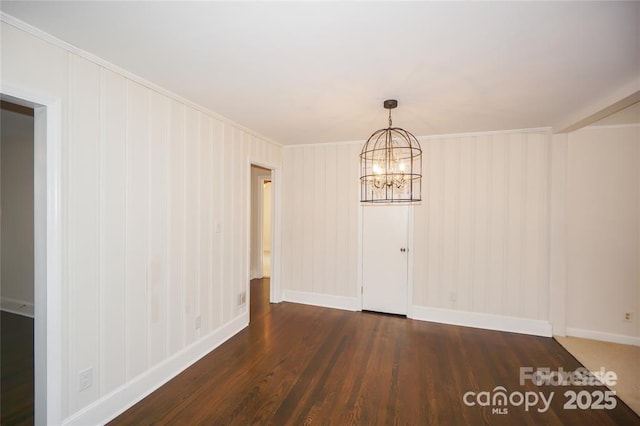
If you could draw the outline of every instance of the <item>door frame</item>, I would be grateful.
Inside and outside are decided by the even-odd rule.
[[[249,158],[248,166],[246,170],[248,174],[247,209],[247,221],[246,225],[247,233],[247,251],[246,256],[247,262],[246,269],[248,276],[246,282],[246,292],[248,300],[250,300],[251,255],[251,229],[252,189],[251,168],[252,165],[271,170],[271,211],[272,209],[271,224],[272,235],[271,248],[270,303],[278,303],[282,301],[282,293],[280,280],[281,264],[281,173],[280,166],[270,163]]]
[[[60,424],[62,420],[62,331],[62,225],[61,192],[62,173],[61,160],[62,119],[60,98],[38,91],[1,81],[0,90],[0,97],[4,100],[34,109],[34,419],[36,425]]]
[[[407,235],[407,293],[407,318],[411,318],[413,309],[413,282],[414,276],[413,272],[414,266],[414,235],[413,231],[414,225],[414,204],[410,202],[408,206]],[[357,274],[357,305],[362,312],[363,308],[363,270],[364,266],[363,247],[364,225],[364,210],[368,207],[363,203],[359,203],[358,208],[358,222],[357,226],[358,232],[358,248],[357,259],[358,263]],[[399,204],[395,203],[378,204],[374,207],[394,206]]]

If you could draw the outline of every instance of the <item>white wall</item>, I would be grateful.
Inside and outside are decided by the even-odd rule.
[[[33,170],[34,158],[34,123],[33,114],[28,115],[13,109],[2,109],[0,121],[1,159],[1,198],[2,215],[1,236],[1,295],[3,307],[15,312],[24,312],[29,315],[33,315],[34,289],[34,178]],[[26,309],[18,309],[22,305],[27,305]]]
[[[319,301],[323,304],[343,306],[343,302],[352,307],[357,299],[358,235],[359,174],[358,157],[361,145],[353,144],[331,144],[285,147],[283,151],[283,218],[282,222],[283,260],[282,282],[283,296],[287,300],[305,301],[296,296],[315,295],[309,302]]]
[[[62,105],[62,219],[63,223],[62,332],[62,417],[78,423],[96,423],[104,420],[155,387],[248,323],[247,305],[238,306],[238,295],[248,287],[249,160],[280,165],[280,146],[96,58],[73,49],[43,35],[38,36],[3,21],[2,26],[2,83],[58,97]],[[78,391],[78,373],[86,368],[93,368],[93,387]],[[201,328],[196,328],[196,318],[201,317]]]
[[[486,133],[474,135],[424,138],[423,202],[414,207],[412,317],[443,321],[442,309],[533,320],[534,333],[549,334],[548,324],[549,152],[550,134],[545,130]],[[341,307],[353,308],[357,304],[358,208],[358,161],[361,143],[319,146],[298,146],[284,148],[284,169],[286,173],[284,219],[283,224],[284,257],[283,286],[286,300],[327,301],[336,296],[350,298]],[[480,322],[488,318],[479,316]]]
[[[567,333],[571,335],[630,343],[640,344],[640,328],[638,318],[640,311],[640,125],[633,125],[588,127],[568,135],[567,192],[567,318]],[[623,322],[624,312],[634,312],[634,322]]]
[[[423,146],[425,162],[424,166],[423,201],[415,210],[414,241],[414,284],[413,303],[418,306],[456,310],[538,320],[548,320],[548,237],[549,160],[548,155],[550,136],[546,131],[524,131],[461,137],[430,138]]]

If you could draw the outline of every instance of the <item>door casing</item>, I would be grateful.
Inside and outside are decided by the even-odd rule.
[[[61,158],[62,112],[61,99],[33,88],[14,85],[3,80],[1,84],[0,97],[8,101],[34,109],[34,383],[34,420],[36,425],[57,424],[62,423],[62,246],[62,214],[61,209],[62,163]]]

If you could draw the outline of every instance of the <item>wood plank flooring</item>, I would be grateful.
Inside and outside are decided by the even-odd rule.
[[[34,348],[33,319],[31,318],[2,311],[0,318],[0,374],[1,378],[0,389],[0,425],[30,425],[34,423],[34,366],[33,362]]]
[[[527,381],[523,387],[519,383],[519,367],[526,367],[574,370],[581,365],[553,339],[437,324],[369,313],[350,312],[289,303],[268,305],[268,283],[255,279],[251,284],[251,325],[113,421],[111,425],[176,424],[246,425],[253,424],[286,425],[318,424],[353,425],[400,425],[545,424],[640,425],[640,418],[619,400],[614,410],[568,410],[563,408],[566,390],[605,391],[605,387],[538,387]],[[465,406],[462,396],[467,392],[492,392],[496,386],[504,386],[508,392],[544,392],[546,399],[554,391],[549,410],[544,412],[522,406],[508,406],[508,414],[492,414],[491,406]]]

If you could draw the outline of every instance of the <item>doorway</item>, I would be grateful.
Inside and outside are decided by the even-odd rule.
[[[251,275],[251,279],[262,278],[269,278],[271,274],[272,231],[273,215],[272,202],[273,198],[272,189],[272,174],[270,169],[251,164],[251,210],[250,214],[251,222],[250,253]]]
[[[1,330],[0,345],[2,351],[0,359],[1,380],[0,397],[1,424],[34,423],[34,226],[34,109],[2,100],[0,104],[1,121],[0,152],[0,279]]]
[[[409,300],[409,205],[367,205],[362,208],[362,310],[402,315],[407,315]]]
[[[30,88],[15,85],[2,81],[0,100],[33,109],[33,306],[33,404],[33,423],[37,425],[58,424],[62,423],[62,397],[61,393],[62,373],[62,322],[61,304],[62,248],[62,218],[61,213],[62,161],[61,152],[62,124],[61,99]]]
[[[268,306],[272,298],[271,282],[273,259],[272,255],[273,239],[274,207],[273,171],[267,167],[251,164],[251,175],[250,234],[250,281],[249,292],[250,318],[254,318],[259,312],[264,312],[265,306]]]
[[[271,255],[272,233],[272,182],[270,177],[268,178],[262,178],[261,182],[262,198],[262,278],[269,278],[271,274]]]

